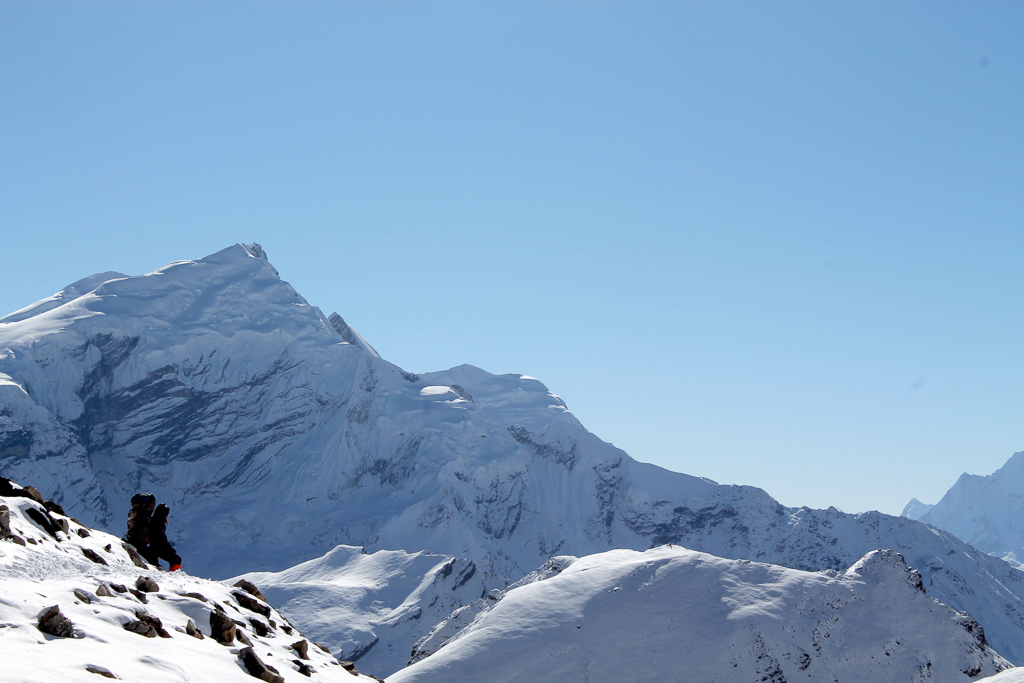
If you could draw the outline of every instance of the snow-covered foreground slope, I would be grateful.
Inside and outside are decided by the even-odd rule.
[[[744,558],[808,570],[845,569],[871,549],[895,548],[920,572],[931,595],[981,621],[996,649],[1015,662],[1024,662],[1024,574],[944,533],[904,517],[784,508],[759,488],[729,486],[643,464],[590,433],[540,381],[523,375],[494,375],[470,366],[416,376],[382,359],[339,315],[324,316],[283,281],[257,246],[236,245],[200,260],[179,262],[138,278],[106,274],[80,281],[57,295],[0,320],[0,475],[35,483],[85,522],[122,534],[131,494],[147,489],[172,507],[169,533],[193,573],[224,577],[257,570],[278,571],[321,555],[340,544],[469,558],[486,586],[501,588],[558,554],[588,555],[614,548],[644,549],[670,542],[729,558]]]
[[[437,652],[388,678],[389,683],[447,683],[454,681],[557,683],[575,680],[616,683],[626,680],[716,682],[782,681],[965,682],[1010,666],[986,645],[982,632],[975,622],[925,595],[916,572],[908,569],[899,555],[890,551],[871,552],[845,572],[808,573],[765,564],[728,560],[667,545],[644,552],[617,550],[578,559],[555,558],[559,570],[508,591]]]
[[[944,529],[984,551],[1003,558],[1020,566],[1024,566],[1024,451],[1015,454],[995,473],[985,476],[963,474],[936,505],[926,507],[919,515],[913,510],[905,510],[904,514]]]
[[[323,556],[277,573],[257,572],[242,577],[258,585],[271,603],[278,607],[300,629],[318,642],[325,644],[341,659],[358,661],[360,670],[383,677],[403,667],[408,663],[414,644],[428,633],[432,626],[448,617],[455,609],[471,603],[484,594],[484,583],[473,562],[424,552],[380,551],[368,555],[363,548],[339,546]]]
[[[243,657],[254,655],[266,667],[274,667],[262,680],[279,681],[335,681],[342,683],[373,680],[347,671],[334,657],[310,642],[275,609],[241,589],[176,572],[171,574],[137,566],[118,538],[82,526],[25,497],[0,497],[0,541],[0,678],[7,683],[94,683],[104,677],[129,681],[219,683],[254,681],[258,671],[248,671]],[[42,632],[39,617],[55,605],[66,623],[59,617],[50,623],[66,629],[63,637]],[[234,626],[236,636],[226,645],[212,637],[212,614],[223,615],[215,620]],[[136,589],[140,576],[154,579],[149,592]],[[59,526],[47,532],[47,519]]]

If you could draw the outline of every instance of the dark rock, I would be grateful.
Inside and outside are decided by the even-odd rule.
[[[15,543],[22,546],[26,546],[26,542],[24,539],[17,535],[12,534],[8,539]]]
[[[180,592],[177,594],[187,597],[195,599],[205,603],[209,600],[201,594],[197,592]]]
[[[291,635],[293,634],[293,630],[291,626],[286,624],[281,624],[281,628],[287,635]]]
[[[237,653],[248,673],[253,676],[268,683],[284,683],[284,679],[261,661],[251,646],[242,649]]]
[[[54,513],[58,514],[62,516],[66,516],[65,512],[61,505],[51,500],[45,500],[41,502],[48,512]]]
[[[309,642],[303,639],[290,645],[291,648],[295,650],[300,658],[304,660],[309,660],[308,653],[308,648]]]
[[[25,511],[26,516],[34,522],[53,538],[57,539],[57,533],[60,529],[53,519],[46,512],[35,507],[27,507]]]
[[[26,540],[28,544],[34,545],[38,545],[38,543],[35,538],[29,537]]]
[[[136,615],[139,621],[146,623],[153,627],[157,635],[163,638],[171,638],[170,634],[163,628],[162,621],[157,617],[145,611],[137,611]]]
[[[325,644],[319,643],[315,643],[317,647],[323,651],[325,653],[330,654],[330,650],[329,649]]]
[[[95,665],[90,664],[85,667],[86,671],[106,677],[112,679],[117,679],[118,677],[109,670]]]
[[[265,623],[257,619],[248,619],[256,635],[263,637],[267,636],[269,633],[269,626]]]
[[[106,560],[96,552],[94,550],[87,548],[81,548],[82,552],[84,556],[93,562],[102,565],[109,566]]]
[[[54,605],[42,611],[38,617],[38,629],[44,633],[55,636],[65,638],[72,637],[73,633],[73,625],[71,621],[61,613],[58,606]]]
[[[247,594],[240,591],[233,591],[232,595],[239,604],[244,608],[262,615],[269,618],[270,614],[270,610],[269,606],[259,601]]]
[[[86,538],[90,537],[90,533],[85,527],[81,527],[76,530],[77,535],[82,538]]]
[[[110,587],[115,591],[122,594],[128,591],[126,587],[120,584],[114,583],[109,583]]]
[[[260,591],[256,585],[244,579],[242,579],[234,584],[234,587],[241,588],[253,596],[265,602],[267,601],[265,595]]]
[[[243,630],[239,628],[236,628],[235,639],[239,642],[251,648],[252,644],[251,641]]]
[[[140,601],[144,604],[148,604],[148,599],[145,593],[133,588],[129,588],[128,591]]]
[[[91,598],[88,593],[80,589],[74,589],[73,592],[76,597],[82,602],[86,604],[91,604]]]
[[[104,583],[100,583],[96,590],[96,595],[100,597],[114,597],[108,584]]]
[[[359,675],[360,672],[357,669],[354,662],[345,660],[339,660],[339,664],[347,671],[348,671],[354,675]]]
[[[144,559],[133,546],[127,543],[123,543],[122,546],[125,551],[129,554],[130,558],[135,565],[140,568],[146,569],[150,568]]]
[[[154,638],[157,636],[157,632],[154,626],[142,620],[133,620],[125,624],[123,628],[126,630],[148,638]]]
[[[299,660],[292,660],[292,663],[295,664],[299,672],[303,675],[310,677],[312,673],[312,668],[303,662]]]
[[[218,609],[210,613],[210,621],[211,637],[219,643],[228,646],[234,643],[237,628],[236,624],[223,612]]]
[[[9,509],[4,505],[2,510],[0,510],[0,539],[6,539],[11,536],[10,519],[10,514]]]
[[[149,593],[155,593],[159,591],[159,586],[153,579],[147,576],[140,576],[136,581],[135,585],[138,590]]]
[[[44,498],[36,488],[32,486],[24,486],[23,490],[28,497],[34,500],[38,503],[43,504],[44,502]]]
[[[192,619],[188,619],[185,629],[186,634],[190,636],[194,637],[198,639],[204,639],[205,637],[202,632],[198,628],[195,623]]]
[[[112,552],[112,544],[106,544],[108,545],[104,546],[104,551],[108,553]]]

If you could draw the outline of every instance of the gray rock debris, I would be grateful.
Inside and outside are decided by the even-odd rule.
[[[38,621],[38,627],[41,632],[58,637],[68,638],[73,636],[73,625],[71,621],[61,613],[58,606],[55,605],[45,609],[39,614]]]

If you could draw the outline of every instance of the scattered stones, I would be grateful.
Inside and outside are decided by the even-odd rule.
[[[100,583],[96,590],[96,595],[100,597],[113,597],[110,586],[105,583]]]
[[[253,596],[265,602],[268,601],[264,594],[260,591],[256,585],[244,579],[242,579],[234,584],[234,587],[241,588]]]
[[[122,594],[128,591],[126,587],[120,584],[114,583],[109,583],[110,587],[115,591]]]
[[[313,671],[311,667],[299,660],[292,660],[292,663],[295,664],[300,674],[310,677]]]
[[[43,610],[38,617],[38,629],[42,632],[51,635],[64,638],[68,638],[73,636],[73,625],[71,621],[61,613],[58,606],[55,605]]]
[[[198,628],[195,623],[192,619],[188,619],[186,624],[185,629],[186,634],[193,637],[201,640],[205,638],[204,634]]]
[[[148,604],[148,599],[145,593],[133,588],[126,589],[141,602],[144,604]]]
[[[236,632],[235,637],[237,641],[249,647],[253,646],[251,641],[243,630],[236,628]]]
[[[96,674],[112,679],[117,679],[118,677],[109,670],[103,667],[98,666],[89,664],[85,667],[88,672]]]
[[[268,635],[270,630],[268,625],[258,619],[248,619],[252,627],[254,632],[259,636],[264,637]]]
[[[276,670],[263,663],[256,654],[252,647],[247,647],[242,649],[237,653],[248,673],[252,676],[268,683],[284,683],[284,679],[279,674]]]
[[[238,591],[233,591],[232,595],[238,603],[244,608],[269,618],[270,614],[270,610],[269,606],[257,600],[245,593]]]
[[[210,613],[210,621],[211,637],[219,643],[228,646],[234,643],[237,628],[236,624],[223,612],[218,609]]]
[[[90,537],[90,533],[87,529],[83,527],[79,527],[76,531],[77,535],[82,538],[86,538]]]
[[[171,638],[170,634],[163,628],[162,621],[157,617],[145,611],[137,611],[136,615],[139,621],[149,624],[154,628],[157,635],[163,638]]]
[[[303,639],[290,645],[290,647],[296,651],[300,659],[309,660],[308,653],[308,648],[309,642]]]
[[[144,569],[148,569],[149,566],[144,559],[133,546],[127,543],[123,543],[122,547],[129,555],[133,563],[138,567]]]
[[[135,585],[138,590],[149,593],[155,593],[159,591],[159,586],[153,579],[147,576],[140,576],[136,581]]]
[[[82,590],[77,588],[73,589],[73,593],[77,599],[86,604],[91,604],[92,599],[89,594]]]
[[[103,566],[108,566],[107,561],[101,556],[93,550],[88,548],[82,548],[82,552],[86,558],[90,560],[95,563],[105,565]]]

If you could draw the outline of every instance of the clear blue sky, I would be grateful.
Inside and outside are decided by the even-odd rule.
[[[259,241],[285,279],[326,312],[337,310],[390,360],[414,372],[469,362],[494,372],[521,372],[541,378],[593,432],[646,461],[724,482],[759,485],[786,504],[898,513],[911,495],[934,503],[961,472],[990,473],[1024,442],[1024,2],[493,2],[489,3],[17,2],[0,3],[0,310],[11,312],[95,271],[145,272],[174,260],[204,256],[237,241]]]

